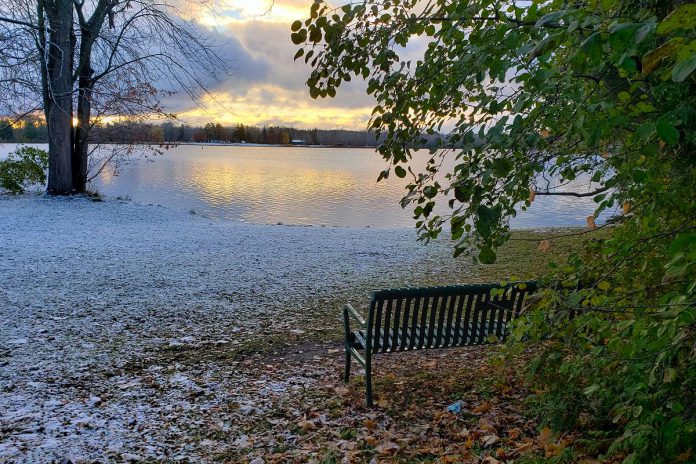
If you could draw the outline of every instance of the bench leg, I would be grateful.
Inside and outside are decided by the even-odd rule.
[[[368,407],[374,407],[372,395],[372,376],[371,363],[371,359],[368,355],[366,362],[366,372],[365,376],[366,384],[366,400]]]
[[[349,347],[345,347],[345,364],[344,379],[344,383],[348,383],[349,382],[351,366],[351,354],[348,348]]]

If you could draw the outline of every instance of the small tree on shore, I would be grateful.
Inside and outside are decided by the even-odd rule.
[[[556,427],[582,426],[605,438],[609,454],[625,457],[627,462],[675,462],[692,460],[696,435],[696,411],[693,400],[696,372],[696,40],[696,3],[680,1],[520,2],[481,0],[466,1],[364,0],[333,9],[319,0],[312,5],[309,19],[292,24],[292,42],[302,46],[295,55],[313,67],[307,83],[312,97],[333,97],[343,83],[361,75],[377,102],[369,126],[385,137],[379,151],[389,165],[379,178],[393,174],[411,179],[402,205],[412,205],[422,239],[436,238],[447,226],[455,243],[455,255],[469,251],[482,264],[496,261],[496,249],[511,237],[509,220],[541,195],[594,198],[597,208],[586,213],[592,234],[598,213],[612,211],[616,217],[608,233],[591,242],[586,251],[550,272],[540,305],[519,323],[519,338],[544,339],[545,352],[534,366],[543,389],[547,422]],[[425,171],[413,172],[408,164],[424,136],[444,129],[450,134],[446,143],[431,151]],[[454,158],[454,170],[440,173],[444,156]],[[582,177],[589,179],[581,189],[568,189],[566,185]],[[438,201],[450,207],[446,214],[436,214]]]

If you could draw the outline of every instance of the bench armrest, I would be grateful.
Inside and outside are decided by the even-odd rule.
[[[344,305],[344,321],[348,327],[349,321],[349,317],[351,317],[362,327],[366,327],[366,322],[362,316],[349,304]]]

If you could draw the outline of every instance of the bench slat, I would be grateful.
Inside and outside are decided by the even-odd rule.
[[[391,329],[391,319],[392,313],[393,299],[389,298],[387,302],[383,324],[382,333],[383,337],[382,339],[382,343],[380,344],[381,352],[386,352],[391,346],[391,339],[390,335]]]
[[[448,300],[454,298],[454,296],[444,296],[441,300],[438,311],[439,312],[438,316],[437,333],[435,340],[435,346],[441,346],[444,342],[446,309],[448,305]]]
[[[452,335],[455,307],[458,299],[461,299],[461,296],[455,296],[450,297],[445,334],[445,337],[443,345],[446,346],[450,346],[450,343],[454,344],[454,338]]]
[[[403,303],[403,299],[400,297],[396,299],[392,327],[393,332],[401,334],[400,328],[401,318],[402,317],[401,312]],[[401,343],[404,335],[400,335],[397,337],[393,337],[391,342],[390,349],[391,351],[395,351],[397,347],[397,344]]]
[[[399,349],[404,350],[412,337],[411,338],[409,327],[409,323],[411,319],[411,310],[412,298],[407,296],[406,300],[404,310],[402,317],[402,332],[407,335],[401,336],[400,342]]]

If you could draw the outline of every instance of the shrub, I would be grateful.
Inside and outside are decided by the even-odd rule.
[[[23,146],[10,153],[6,160],[0,161],[0,189],[15,194],[23,193],[28,186],[39,184],[44,184],[46,180],[46,172],[48,165],[48,155],[46,151],[32,147]]]

